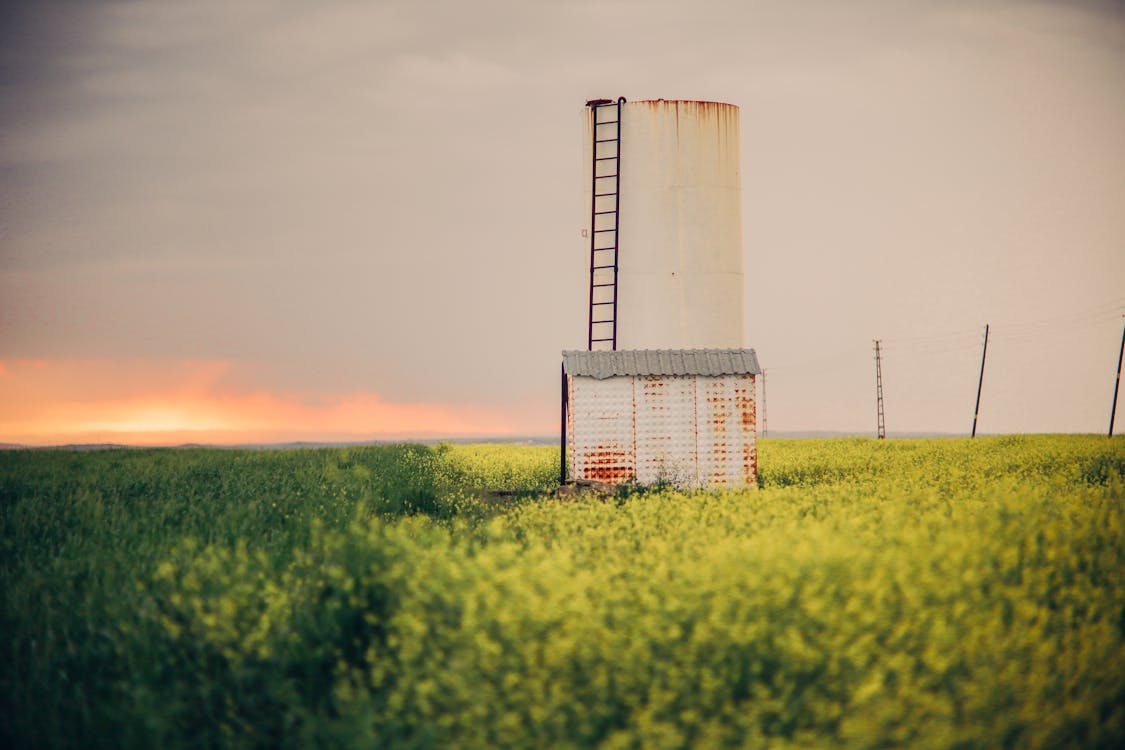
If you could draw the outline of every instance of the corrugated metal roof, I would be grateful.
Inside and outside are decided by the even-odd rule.
[[[732,374],[761,374],[754,349],[693,349],[689,350],[630,350],[608,351],[563,351],[563,362],[566,373],[572,376],[584,376],[603,379],[615,376],[648,375],[693,375],[714,376]]]

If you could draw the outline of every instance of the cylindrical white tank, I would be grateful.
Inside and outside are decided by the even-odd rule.
[[[616,349],[743,348],[742,295],[743,290],[739,110],[735,105],[714,102],[653,100],[620,103],[620,125],[598,127],[601,144],[594,144],[594,118],[601,122],[616,118],[616,105],[585,108],[584,120],[586,215],[586,254],[589,258],[589,237],[597,230],[600,241],[609,245],[616,236],[617,262]],[[592,194],[617,191],[616,213],[609,210],[615,201],[603,196],[594,208]],[[595,289],[594,301],[609,299],[614,290],[608,286]],[[619,168],[619,178],[592,180],[594,168],[600,176]],[[595,282],[605,283],[612,279],[611,271],[596,271]],[[596,315],[613,318],[610,305],[604,305]],[[609,332],[613,327],[605,324],[597,328]],[[595,350],[611,347],[596,343]],[[616,234],[607,230],[616,224]],[[591,210],[604,211],[594,217]]]

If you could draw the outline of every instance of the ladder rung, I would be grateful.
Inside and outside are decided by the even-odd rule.
[[[594,215],[602,215],[618,213],[616,209],[613,210],[600,211],[596,211],[595,210]]]
[[[593,197],[615,197],[619,194],[615,192],[616,193],[603,193],[601,194],[595,193]]]
[[[595,179],[600,179],[613,178],[618,176],[617,172],[612,174],[603,175],[599,175],[595,176]]]
[[[612,265],[603,265],[601,266],[593,266],[592,269],[593,270],[616,269],[616,266]]]
[[[608,157],[599,157],[595,158],[595,161],[615,160],[619,158],[618,156],[610,156]]]
[[[618,230],[614,228],[609,228],[611,229],[606,229],[594,230],[594,233],[596,233],[614,232]]]
[[[605,283],[595,284],[591,285],[595,288],[604,287],[611,287],[616,286],[616,284],[611,282],[612,283]]]
[[[606,301],[604,302],[595,302],[591,303],[591,306],[612,305],[615,304],[615,301]]]
[[[595,139],[594,142],[597,143],[615,142],[619,142],[621,140],[618,138],[610,138],[606,139]]]
[[[596,122],[595,125],[599,126],[603,125],[616,124],[620,121],[619,120],[615,120],[613,121],[608,121]]]

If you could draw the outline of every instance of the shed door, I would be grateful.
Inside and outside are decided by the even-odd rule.
[[[588,377],[571,377],[570,382],[568,421],[570,449],[571,475],[574,479],[619,483],[636,479],[636,452],[633,435],[634,428],[633,377],[616,377],[600,380]]]

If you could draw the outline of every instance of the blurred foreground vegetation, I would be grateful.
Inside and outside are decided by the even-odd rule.
[[[1090,436],[1024,436],[960,440],[760,440],[761,489],[737,492],[624,491],[611,498],[552,499],[558,449],[508,446],[398,446],[278,451],[184,449],[0,452],[0,745],[7,747],[924,747],[1121,747],[1125,736],[1125,440]]]

